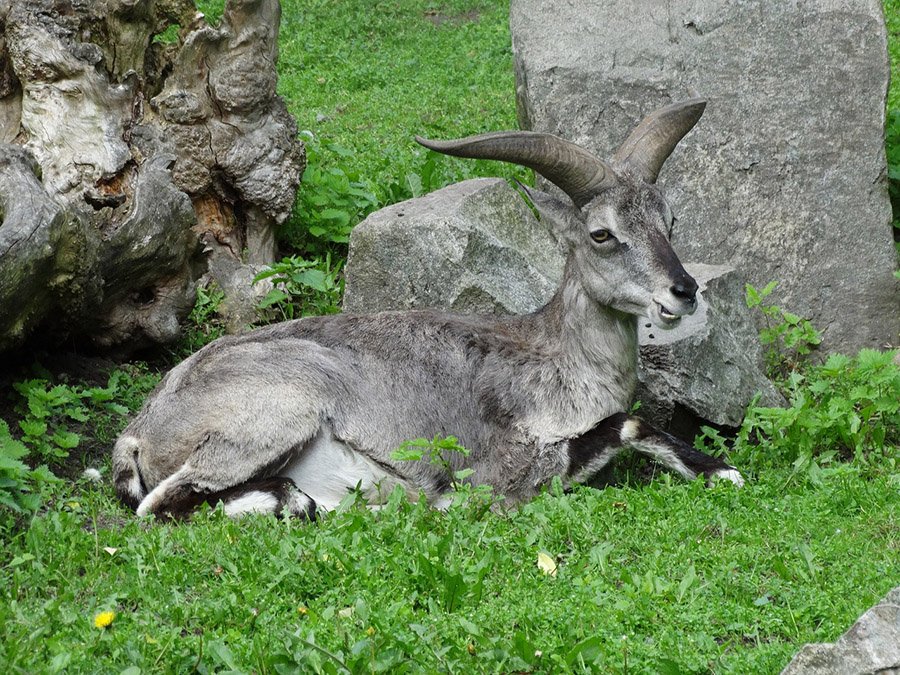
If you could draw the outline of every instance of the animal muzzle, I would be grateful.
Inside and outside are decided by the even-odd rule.
[[[693,314],[697,306],[697,299],[698,283],[687,272],[682,270],[682,274],[678,275],[675,280],[667,290],[654,296],[652,305],[648,313],[652,321],[661,328],[671,328],[678,324],[683,316]]]

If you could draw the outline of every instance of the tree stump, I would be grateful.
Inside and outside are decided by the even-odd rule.
[[[179,323],[192,308],[198,279],[209,269],[229,296],[248,298],[246,267],[271,262],[275,255],[274,227],[288,217],[306,161],[294,120],[275,91],[279,8],[278,0],[230,0],[218,27],[209,26],[190,0],[0,0],[0,351],[19,345],[32,334],[85,341],[99,348],[125,349],[171,341],[179,335]]]

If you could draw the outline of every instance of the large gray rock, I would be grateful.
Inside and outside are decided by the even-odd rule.
[[[898,285],[891,275],[896,263],[890,228],[891,212],[886,188],[884,147],[885,97],[889,74],[881,0],[811,0],[807,2],[692,0],[609,2],[602,0],[511,0],[511,26],[521,127],[560,134],[608,158],[643,115],[694,90],[710,100],[703,118],[667,161],[661,177],[678,218],[672,242],[685,259],[735,265],[754,286],[780,280],[777,303],[810,318],[825,334],[825,348],[846,351],[896,342],[900,323]]]
[[[374,212],[352,232],[346,271],[345,310],[358,312],[435,307],[470,313],[526,313],[537,309],[551,299],[563,271],[564,257],[553,235],[537,221],[517,192],[500,179],[474,179]],[[703,289],[697,312],[672,331],[641,329],[640,397],[643,417],[662,427],[690,433],[695,419],[731,426],[739,425],[748,402],[760,391],[766,404],[777,404],[780,399],[760,370],[761,354],[754,327],[743,299],[743,281],[732,268],[703,265],[686,265]],[[686,416],[691,419],[681,427],[679,423]]]
[[[482,178],[455,184],[425,196],[388,207],[371,214],[352,231],[346,274],[344,310],[357,312],[434,307],[469,313],[521,314],[537,309],[551,297],[562,274],[564,259],[556,239],[533,215],[521,197],[503,180]]]
[[[877,605],[863,614],[851,628],[833,644],[806,644],[783,671],[781,675],[857,675],[870,674],[897,675],[900,671],[900,586],[894,589]]]
[[[781,406],[784,400],[761,370],[762,351],[750,313],[745,308],[743,279],[733,267],[686,263],[686,269],[700,285],[700,298],[696,312],[673,329],[662,330],[642,321],[639,332],[640,350],[639,384],[636,397],[641,403],[641,414],[662,427],[691,433],[696,432],[694,419],[730,427],[739,427],[748,404],[757,393],[761,394],[760,405]]]

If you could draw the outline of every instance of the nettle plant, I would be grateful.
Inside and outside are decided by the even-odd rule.
[[[494,496],[491,485],[471,485],[468,479],[475,472],[470,468],[461,468],[463,458],[470,456],[470,451],[462,445],[456,437],[452,436],[443,437],[439,435],[432,439],[418,438],[406,442],[391,453],[391,458],[398,461],[425,462],[442,470],[445,474],[453,493],[450,504],[459,504],[470,501],[477,501],[485,508],[478,512],[480,513],[502,498]]]
[[[343,260],[333,262],[331,254],[327,252],[324,257],[307,260],[297,256],[291,256],[272,264],[254,278],[254,283],[268,278],[275,285],[260,302],[258,306],[262,322],[280,321],[315,315],[334,314],[339,312],[344,289],[344,280],[342,274]]]
[[[894,353],[865,349],[854,357],[837,354],[831,355],[824,364],[809,367],[805,372],[795,372],[789,375],[783,386],[789,404],[787,408],[771,408],[751,407],[741,430],[741,438],[748,446],[751,438],[755,439],[757,447],[792,461],[795,473],[804,473],[814,482],[819,482],[821,474],[820,468],[838,461],[850,461],[864,473],[898,475],[898,449],[900,445],[900,369],[893,363]]]
[[[0,526],[5,525],[10,514],[22,514],[35,511],[41,503],[41,492],[42,486],[56,479],[46,465],[41,465],[36,468],[31,467],[22,460],[29,456],[29,450],[24,443],[13,437],[6,422],[0,419]]]
[[[278,238],[291,249],[308,256],[322,256],[327,252],[346,245],[352,228],[379,205],[378,199],[353,166],[354,152],[335,143],[324,142],[308,131],[301,132],[307,152],[307,166],[304,172],[292,217],[282,225]]]
[[[772,281],[759,291],[749,283],[745,286],[747,307],[752,309],[758,308],[765,317],[766,327],[760,331],[760,341],[768,348],[766,352],[766,362],[768,374],[775,380],[780,380],[808,364],[810,354],[821,342],[821,335],[811,322],[776,305],[764,303],[778,285],[778,281]]]
[[[128,415],[136,410],[160,377],[144,367],[131,365],[112,372],[106,386],[86,386],[82,384],[54,383],[49,373],[39,372],[40,376],[16,382],[13,386],[21,399],[14,410],[19,418],[13,428],[0,419],[0,506],[8,509],[5,513],[0,509],[0,525],[8,524],[8,515],[34,512],[40,505],[44,488],[58,482],[52,471],[61,465],[82,442],[82,431],[89,428],[89,435],[102,443],[109,443],[125,424]]]
[[[225,321],[220,312],[221,306],[225,299],[225,293],[216,282],[210,282],[207,286],[202,285],[198,286],[195,305],[186,321],[183,336],[178,346],[177,353],[181,358],[185,358],[208,343],[225,334],[226,330]]]
[[[117,383],[111,380],[109,387],[87,387],[63,384],[54,385],[45,379],[30,379],[13,384],[23,400],[18,409],[22,417],[18,424],[22,433],[22,442],[28,447],[30,454],[47,463],[57,463],[69,456],[70,451],[78,446],[81,439],[79,434],[68,428],[73,423],[87,423],[93,414],[91,409],[101,410],[124,417],[129,412],[128,408],[116,402]]]

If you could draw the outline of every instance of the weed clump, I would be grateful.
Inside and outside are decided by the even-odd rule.
[[[767,326],[761,330],[761,341],[769,347],[766,357],[769,373],[787,401],[787,407],[762,407],[752,403],[736,436],[730,444],[718,430],[706,426],[695,442],[698,448],[720,454],[728,450],[729,456],[741,466],[756,471],[778,467],[791,467],[791,478],[802,475],[815,484],[822,484],[824,469],[845,462],[850,469],[868,476],[883,474],[900,478],[898,459],[900,444],[900,369],[894,361],[896,352],[863,349],[855,356],[832,354],[822,363],[814,363],[810,357],[821,340],[820,334],[809,321],[763,301],[777,285],[773,282],[760,291],[747,285],[747,305],[763,312]]]

